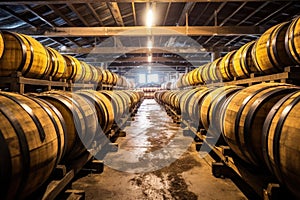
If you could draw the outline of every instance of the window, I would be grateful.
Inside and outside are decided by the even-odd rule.
[[[148,74],[147,77],[147,82],[150,83],[158,83],[159,82],[158,78],[158,74]]]
[[[146,75],[144,74],[139,74],[139,80],[138,80],[140,84],[146,83]]]

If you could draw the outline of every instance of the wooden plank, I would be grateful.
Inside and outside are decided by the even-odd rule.
[[[38,30],[14,30],[28,35],[39,37],[95,37],[124,36],[182,36],[186,35],[191,36],[197,36],[201,35],[206,36],[220,36],[243,35],[261,35],[265,31],[265,27],[255,26],[156,26],[152,27],[140,26],[128,26],[124,27],[56,27],[51,30],[46,31],[42,33]]]
[[[42,199],[45,200],[53,200],[58,196],[56,195],[60,194],[67,185],[68,184],[69,184],[74,177],[75,173],[74,174],[74,170],[70,170],[61,180],[57,181],[51,181],[47,188],[47,189]]]

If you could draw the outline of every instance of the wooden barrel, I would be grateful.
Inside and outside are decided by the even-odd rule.
[[[112,91],[102,90],[104,91],[98,91],[100,92],[106,96],[111,102],[113,107],[115,121],[116,121],[120,120],[123,114],[124,114],[125,104],[122,98],[122,96],[119,96],[119,94]]]
[[[197,80],[199,80],[199,83],[197,84],[203,84],[204,83],[203,74],[202,76],[203,70],[203,66],[202,68],[201,66],[197,68],[197,72],[196,73],[198,77]]]
[[[47,51],[41,43],[29,36],[21,34],[10,32],[3,31],[2,34],[4,42],[4,46],[5,48],[2,56],[0,60],[0,76],[9,76],[13,73],[17,71],[21,71],[23,76],[33,78],[43,78],[46,74],[49,69],[50,62],[49,55]]]
[[[251,52],[254,45],[255,41],[251,41],[242,46],[241,48],[237,50],[233,57],[233,65],[235,73],[237,78],[245,78],[250,77],[250,73],[256,72],[258,71],[252,59]]]
[[[107,75],[107,80],[106,84],[112,85],[114,80],[113,74],[108,70],[106,70],[108,69],[104,70]]]
[[[202,105],[203,101],[203,100],[208,93],[212,90],[214,89],[212,88],[210,88],[204,87],[199,90],[190,97],[190,100],[188,105],[188,109],[189,119],[193,121],[197,127],[203,128],[203,125],[201,124],[200,115],[200,109]]]
[[[212,62],[209,66],[209,69],[208,70],[210,75],[211,81],[216,82],[218,82],[222,80],[222,78],[221,74],[219,70],[219,65],[222,58],[218,58]]]
[[[96,69],[98,72],[98,78],[97,82],[98,84],[102,82],[103,80],[103,69],[100,67],[96,67]]]
[[[67,64],[65,60],[61,54],[53,48],[47,47],[46,48],[49,54],[51,62],[50,61],[50,66],[49,75],[53,77],[51,78],[54,80],[58,80],[61,78],[66,78],[68,74],[67,75],[66,73],[67,68]],[[67,72],[68,73],[69,71]]]
[[[115,118],[114,113],[112,102],[103,94],[100,92],[92,90],[78,90],[80,91],[76,91],[76,93],[86,98],[93,104],[96,109],[98,118],[98,123],[99,121],[100,126],[104,133],[107,133],[111,128],[113,124]]]
[[[63,55],[64,60],[65,58],[66,66],[66,70],[63,76],[63,78],[67,79],[68,80],[73,80],[73,82],[82,81],[84,79],[84,75],[82,67],[80,61],[74,57],[67,55]]]
[[[224,137],[228,144],[235,153],[246,162],[258,167],[262,167],[261,165],[263,161],[262,146],[262,134],[263,124],[270,110],[279,100],[287,94],[297,89],[296,87],[287,84],[273,83],[262,83],[264,84],[259,84],[248,87],[236,93],[224,109],[225,111],[222,130]]]
[[[221,109],[225,101],[233,94],[238,91],[242,89],[244,87],[238,86],[225,86],[213,90],[206,95],[203,100],[202,104],[200,108],[200,117],[201,123],[206,130],[211,135],[219,137],[221,133],[221,128],[219,127],[220,123],[220,114],[222,109]]]
[[[132,101],[128,93],[127,93],[123,91],[121,91],[115,90],[114,93],[118,94],[121,98],[123,102],[124,107],[123,108],[123,112],[126,116],[129,112],[130,114],[131,109],[133,106],[132,102],[130,101]]]
[[[115,85],[117,84],[118,79],[118,75],[115,73],[111,72],[113,77],[113,81],[112,84]]]
[[[256,41],[252,50],[252,57],[257,69],[265,74],[270,74],[275,73],[282,72],[284,67],[288,66],[293,64],[292,60],[289,57],[285,49],[285,34],[288,28],[289,23],[285,22],[272,27],[269,29]]]
[[[187,120],[191,119],[189,117],[188,107],[189,109],[191,99],[194,94],[195,96],[195,92],[196,93],[200,90],[204,89],[204,87],[197,87],[197,88],[190,90],[185,90],[183,94],[181,96],[179,100],[180,108],[181,115],[183,119]]]
[[[63,120],[57,111],[47,104],[42,101],[14,93],[0,92],[0,118],[1,122],[0,129],[0,145],[1,149],[0,154],[1,158],[0,167],[1,182],[0,195],[0,199],[23,199],[43,184],[47,179],[60,160],[63,154],[65,141],[63,125]]]
[[[64,158],[64,162],[75,159],[81,155],[91,144],[95,136],[97,127],[97,117],[94,105],[90,103],[87,99],[77,94],[71,92],[61,91],[51,91],[39,94],[38,97],[47,101],[57,108],[61,113],[66,123],[66,132],[67,137],[66,154]]]
[[[4,44],[4,40],[1,30],[0,33],[0,60],[4,52],[5,47]]]
[[[89,65],[90,67],[91,73],[92,75],[91,82],[96,83],[98,83],[99,77],[98,70],[96,69],[97,68],[91,65]]]
[[[276,175],[281,184],[285,185],[299,200],[300,194],[299,188],[300,182],[300,165],[299,167],[300,153],[299,143],[300,135],[299,137],[300,129],[300,115],[299,111],[300,107],[300,90],[296,91],[296,92],[289,94],[284,97],[276,104],[272,108],[267,117],[263,127],[263,137],[262,146],[264,159],[271,172]]]
[[[234,79],[237,75],[235,71],[234,72],[233,59],[234,55],[236,52],[236,50],[235,50],[226,54],[221,60],[218,66],[219,67],[219,71],[221,75],[223,81],[230,81]]]
[[[289,56],[291,60],[293,60],[295,64],[300,64],[300,21],[300,17],[297,17],[297,18],[293,20],[291,24],[290,24],[286,33],[285,40],[285,47],[286,51]]]
[[[202,69],[202,77],[205,84],[211,83],[213,78],[212,76],[211,78],[212,74],[210,72],[210,67],[211,63],[208,63],[206,64],[201,67]]]
[[[92,73],[90,66],[86,63],[82,61],[80,61],[84,76],[83,79],[84,82],[90,82],[92,79],[93,74]]]

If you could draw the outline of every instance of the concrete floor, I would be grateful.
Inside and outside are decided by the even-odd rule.
[[[105,166],[103,174],[89,174],[77,179],[72,185],[72,189],[81,189],[85,190],[87,200],[115,199],[120,200],[145,199],[149,200],[180,199],[192,200],[201,199],[227,200],[247,199],[243,193],[238,189],[230,179],[220,179],[213,177],[210,167],[212,160],[208,154],[202,151],[197,152],[191,138],[183,136],[181,128],[172,122],[172,120],[160,106],[153,100],[149,99],[145,99],[140,108],[131,125],[125,128],[127,135],[125,138],[119,138],[117,142],[119,143],[119,151],[114,153],[110,153],[104,158]]]

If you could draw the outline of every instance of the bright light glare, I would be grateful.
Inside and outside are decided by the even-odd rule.
[[[148,58],[148,62],[152,62],[152,55],[149,55]]]
[[[148,70],[151,70],[151,66],[148,66]]]
[[[158,83],[159,82],[158,75],[159,74],[148,74],[147,77],[147,82],[149,83],[153,82],[151,83]]]
[[[151,27],[153,24],[153,14],[152,9],[149,9],[147,13],[146,21],[146,25],[147,27]]]
[[[144,74],[139,74],[139,83],[144,84],[142,83],[146,83],[146,75]]]
[[[147,45],[148,49],[151,49],[153,46],[151,39],[150,41],[149,39]]]

